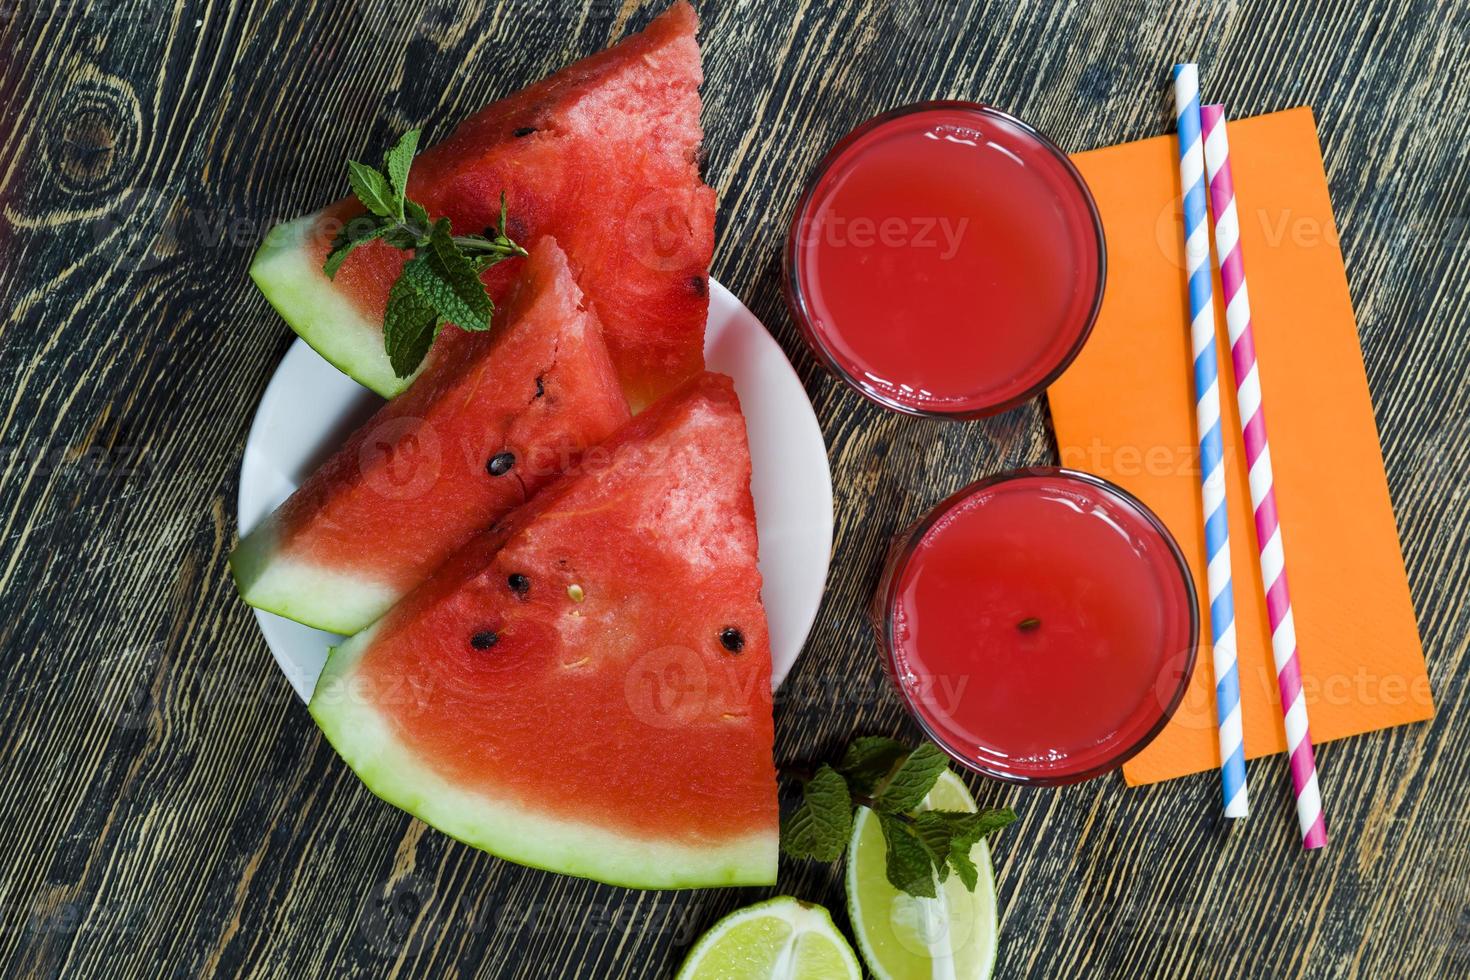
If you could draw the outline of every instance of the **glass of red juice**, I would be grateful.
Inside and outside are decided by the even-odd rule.
[[[937,101],[896,109],[865,122],[829,151],[800,200],[788,234],[784,270],[788,300],[808,345],[831,370],[867,397],[889,408],[915,415],[963,419],[1003,412],[1043,391],[1077,355],[1090,332],[1102,299],[1106,265],[1103,229],[1090,190],[1064,153],[1031,126],[997,109],[969,102]]]
[[[1059,468],[1028,468],[980,480],[945,500],[893,542],[872,610],[886,667],[909,711],[932,739],[961,764],[988,776],[1012,782],[1059,785],[1085,780],[1116,768],[1143,748],[1164,727],[1184,695],[1196,658],[1199,616],[1194,584],[1183,555],[1164,525],[1135,497],[1095,476]]]

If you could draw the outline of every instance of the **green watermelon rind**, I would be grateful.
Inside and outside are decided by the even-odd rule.
[[[363,315],[328,279],[310,245],[321,211],[274,227],[266,236],[248,271],[258,288],[294,331],[331,364],[377,394],[390,399],[405,390],[416,375],[401,379],[395,375],[384,349],[381,326]]]
[[[620,834],[601,823],[575,820],[514,801],[497,799],[449,783],[392,733],[390,722],[378,712],[369,698],[354,693],[354,670],[378,628],[373,626],[332,650],[308,708],[329,742],[374,794],[468,845],[521,865],[631,888],[656,889],[773,885],[776,880],[779,847],[775,833],[757,833],[740,840],[702,846]],[[400,697],[433,696],[433,692],[415,692],[406,685]]]
[[[273,520],[268,520],[244,537],[228,560],[238,592],[248,605],[312,627],[344,635],[350,635],[383,615],[398,597],[398,591],[377,582],[281,556],[278,552]]]

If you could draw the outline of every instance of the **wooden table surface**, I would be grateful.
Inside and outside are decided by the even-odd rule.
[[[410,125],[439,138],[471,110],[645,24],[661,2],[277,2],[14,0],[1,5],[0,374],[0,631],[0,951],[6,975],[153,977],[169,975],[667,977],[695,935],[725,912],[771,891],[635,892],[522,869],[459,845],[375,799],[330,750],[278,671],[227,573],[241,452],[257,401],[293,336],[244,275],[265,228],[343,194],[345,157],[376,153]],[[1334,839],[1323,854],[1298,852],[1283,759],[1252,762],[1253,819],[1226,830],[1210,775],[1129,791],[1117,776],[1056,792],[977,784],[982,802],[1015,806],[1023,818],[997,840],[1003,977],[1460,977],[1470,975],[1470,711],[1466,702],[1470,411],[1465,124],[1470,105],[1470,4],[1326,2],[1310,13],[1273,0],[867,3],[832,0],[702,0],[708,176],[722,197],[715,272],[776,334],[807,385],[830,447],[838,520],[830,586],[812,637],[776,711],[778,760],[814,760],[857,732],[913,733],[884,686],[862,613],[887,536],[969,479],[1052,456],[1043,402],[966,426],[911,421],[873,408],[820,372],[800,345],[779,293],[778,248],[799,186],[822,150],[858,121],[891,106],[932,97],[972,97],[1010,108],[1076,151],[1169,131],[1166,69],[1187,54],[1207,64],[1211,90],[1241,116],[1307,103],[1315,107],[1418,616],[1440,712],[1435,722],[1326,745],[1318,755]],[[828,904],[845,925],[838,867],[783,862],[779,891]]]

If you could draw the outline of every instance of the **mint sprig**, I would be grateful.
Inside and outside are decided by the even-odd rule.
[[[502,191],[499,225],[481,235],[455,235],[448,219],[431,220],[426,208],[407,198],[408,177],[421,132],[411,129],[386,154],[382,171],[357,161],[348,161],[350,187],[367,212],[346,222],[336,236],[322,268],[333,279],[350,254],[365,243],[376,240],[413,254],[390,289],[384,316],[384,346],[396,376],[408,377],[419,367],[441,328],[451,324],[467,331],[489,330],[494,305],[479,275],[489,267],[508,258],[527,256],[526,250],[506,236],[507,204]]]
[[[790,856],[829,862],[841,857],[852,834],[854,804],[875,810],[885,840],[886,878],[895,888],[917,897],[935,898],[937,883],[946,881],[952,871],[971,892],[978,882],[978,870],[968,854],[979,840],[1015,821],[1017,815],[1008,808],[971,812],[920,809],[926,797],[948,765],[944,754],[929,742],[912,749],[892,738],[868,736],[853,740],[836,766],[822,765],[803,782],[803,802],[781,825],[781,849]]]

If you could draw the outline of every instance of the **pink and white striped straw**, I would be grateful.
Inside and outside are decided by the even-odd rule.
[[[1256,358],[1223,107],[1217,104],[1201,106],[1206,166],[1215,225],[1216,244],[1225,301],[1240,420],[1247,461],[1260,567],[1266,598],[1298,818],[1304,847],[1312,850],[1326,845],[1327,837],[1305,701],[1287,579],[1282,533],[1278,517],[1258,366]]]

